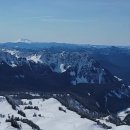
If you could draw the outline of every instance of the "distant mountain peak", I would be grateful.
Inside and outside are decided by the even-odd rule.
[[[20,39],[19,39],[15,42],[18,43],[31,43],[32,41],[28,39],[22,38]]]

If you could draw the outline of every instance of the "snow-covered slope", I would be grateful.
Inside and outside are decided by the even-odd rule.
[[[96,123],[86,119],[81,119],[80,116],[73,112],[69,110],[68,110],[57,101],[56,99],[50,98],[50,99],[43,101],[43,99],[36,99],[28,100],[24,99],[22,100],[25,105],[20,105],[20,108],[17,108],[24,111],[26,115],[26,118],[33,121],[35,123],[42,129],[47,130],[67,130],[86,130],[86,128],[90,130],[102,130],[104,129],[96,125]],[[11,128],[10,123],[6,123],[5,120],[6,119],[8,118],[8,115],[14,115],[14,117],[19,117],[21,116],[17,114],[17,111],[13,110],[4,97],[0,97],[0,103],[1,109],[0,114],[2,114],[6,116],[3,118],[0,117],[0,129],[3,130],[14,130],[16,129],[12,127]],[[39,110],[24,110],[24,107],[27,106],[27,103],[28,105],[30,100],[32,102],[32,106],[38,106]],[[20,122],[21,125],[23,130],[27,129],[25,130],[31,130],[33,129],[26,124]],[[60,111],[59,112],[59,107],[61,107],[66,110],[66,112]],[[36,117],[33,117],[34,113],[36,114]],[[38,115],[40,114],[41,116],[39,117]]]
[[[98,124],[90,120],[84,118],[84,119],[82,118],[77,114],[76,113],[69,110],[60,103],[60,102],[53,98],[47,99],[46,100],[40,99],[32,99],[28,100],[26,99],[22,99],[23,105],[19,105],[19,107],[17,107],[17,110],[13,110],[12,108],[5,98],[1,96],[0,99],[0,108],[1,106],[0,113],[1,115],[5,115],[3,116],[4,117],[0,116],[0,130],[16,130],[16,128],[12,127],[10,123],[11,122],[5,122],[6,119],[8,119],[8,117],[13,115],[14,117],[18,117],[30,120],[40,127],[41,130],[64,130],[87,130],[85,129],[94,130],[104,130],[102,127],[97,125]],[[130,129],[130,126],[120,126],[116,127],[115,125],[112,125],[112,130],[126,130]],[[21,125],[21,129],[24,130],[32,130],[32,128],[27,124],[20,121],[17,122]],[[26,117],[23,117],[17,113],[18,110],[22,110],[26,115]],[[32,106],[32,107],[36,106],[40,109],[37,110],[33,109],[26,109],[24,108],[28,106]],[[62,108],[62,110],[59,110],[59,108]]]
[[[68,129],[66,130],[85,130],[86,128],[91,130],[92,129],[97,129],[98,127],[95,123],[86,119],[81,119],[80,116],[73,112],[68,110],[57,101],[56,99],[51,98],[49,99],[44,101],[44,103],[42,99],[35,99],[31,100],[33,105],[35,106],[39,106],[39,111],[33,110],[35,111],[30,110],[26,110],[25,112],[27,116],[27,118],[31,119],[41,128],[47,130],[64,130]],[[33,118],[33,114],[36,113],[36,115],[41,114],[42,118],[42,119],[35,117],[37,118]],[[59,111],[59,107],[62,107],[67,112]],[[23,100],[23,102],[29,103],[29,100]],[[51,127],[50,125],[51,123]],[[100,127],[99,129],[101,129]]]

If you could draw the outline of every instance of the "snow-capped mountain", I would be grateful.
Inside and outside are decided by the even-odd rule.
[[[85,100],[84,105],[87,101],[87,107],[93,108],[94,110],[103,111],[106,113],[109,111],[118,111],[123,109],[130,105],[128,101],[130,97],[130,90],[128,86],[124,85],[122,80],[118,80],[117,76],[113,76],[109,71],[102,66],[93,58],[89,54],[85,52],[75,51],[59,51],[41,50],[19,49],[14,49],[2,48],[0,51],[0,82],[1,84],[0,89],[3,90],[27,90],[25,89],[32,90],[41,91],[45,90],[50,91],[73,91],[77,93],[80,92],[80,94],[86,96],[84,97],[90,98],[90,94],[92,99],[88,101]],[[119,102],[115,108],[110,108],[113,102]],[[125,104],[120,107],[120,103],[125,101]],[[89,101],[93,100],[93,104]],[[103,107],[99,107],[99,105],[102,106]]]
[[[32,43],[32,41],[28,39],[22,38],[20,40],[19,38],[16,42],[15,40],[15,43]]]
[[[41,128],[51,129],[51,127],[43,127],[42,123],[48,122],[48,115],[51,113],[51,115],[49,123],[57,124],[53,120],[61,119],[62,114],[56,118],[54,113],[59,113],[59,111],[55,111],[55,107],[62,107],[62,112],[67,111],[63,118],[67,118],[73,116],[79,121],[91,122],[89,124],[85,123],[85,126],[90,129],[99,129],[103,130],[105,128],[114,129],[114,130],[123,128],[127,129],[127,126],[123,126],[126,124],[129,124],[129,114],[125,113],[124,109],[130,108],[130,88],[122,82],[124,81],[117,76],[115,76],[101,65],[98,61],[93,58],[89,50],[85,51],[78,49],[72,48],[66,49],[61,47],[48,49],[48,48],[41,49],[25,48],[16,47],[16,43],[14,47],[4,46],[0,47],[0,91],[0,95],[7,95],[13,91],[14,97],[16,99],[22,99],[16,103],[17,104],[24,100],[24,103],[19,105],[18,109],[14,111],[15,118],[18,124],[20,123],[23,129],[30,129],[30,123],[38,129]],[[10,117],[7,111],[2,110],[2,113],[0,113],[0,122],[3,122],[0,126],[3,130],[7,129],[7,125],[11,129],[12,129]],[[40,116],[35,118],[36,115],[43,114],[41,110],[45,108],[44,104],[41,100],[45,95],[46,92],[47,103],[51,101],[51,107],[54,107],[54,111],[48,110],[44,113],[50,113],[45,116],[45,122],[42,121]],[[33,100],[34,97],[30,97],[30,95],[21,95],[19,94],[24,91],[24,92],[33,91],[37,91],[41,94],[45,93],[44,96]],[[39,113],[35,114],[33,110],[28,111],[22,107],[27,107],[25,101],[27,101],[27,105],[31,100],[33,105],[29,108],[33,109],[37,99],[37,105],[40,109]],[[12,110],[7,102],[8,98],[2,98],[2,102],[0,102],[1,106],[7,105],[10,113]],[[27,115],[27,119],[18,119],[19,116],[18,111],[21,110]],[[75,127],[74,128],[72,124],[68,129],[85,129],[84,124]],[[80,116],[77,118],[76,115],[71,115],[69,109],[79,114]],[[56,129],[63,126],[65,121],[63,119],[61,122],[62,126],[56,125]],[[34,114],[33,121],[39,120],[34,125],[30,120]],[[33,98],[29,101],[24,98]],[[24,43],[28,46],[32,45]],[[124,116],[122,120],[122,112]],[[5,123],[5,119],[7,119],[7,123]],[[81,115],[82,118],[86,119],[80,119]],[[58,106],[54,105],[58,103]],[[116,127],[117,124],[120,127]],[[18,95],[15,94],[18,92]],[[75,121],[74,119],[73,125]]]
[[[88,53],[82,52],[65,52],[65,51],[58,53],[60,52],[53,53],[46,51],[27,51],[19,50],[11,49],[13,50],[6,49],[2,49],[0,52],[0,61],[1,65],[4,64],[9,65],[7,66],[11,68],[10,69],[14,70],[20,67],[22,68],[22,67],[26,65],[29,69],[29,71],[39,73],[40,70],[41,71],[40,74],[44,74],[43,70],[34,68],[34,66],[40,66],[47,69],[44,70],[49,70],[51,74],[52,73],[61,74],[61,75],[65,74],[68,76],[65,78],[69,78],[70,83],[74,85],[81,83],[104,84],[109,83],[116,82],[117,79],[110,73],[105,69],[96,61],[87,54]],[[14,76],[16,76],[16,73],[14,73]]]

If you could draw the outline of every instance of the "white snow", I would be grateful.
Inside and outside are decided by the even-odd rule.
[[[64,67],[64,64],[61,64],[60,67],[60,69],[62,73],[66,71]]]
[[[51,98],[49,99],[44,101],[44,103],[42,99],[35,99],[31,100],[33,105],[36,106],[38,106],[40,110],[39,111],[33,110],[25,110],[25,112],[27,116],[28,119],[30,119],[43,129],[48,130],[81,130],[87,130],[85,129],[94,130],[103,130],[103,129],[97,126],[95,122],[85,119],[79,118],[81,117],[74,112],[68,110],[57,101],[56,99]],[[43,116],[41,117],[32,117],[32,116],[35,112],[37,115],[40,114]],[[66,111],[66,113],[61,111],[59,111],[59,107],[61,107],[65,109]],[[25,99],[25,100],[22,101],[27,103],[30,101]]]
[[[124,120],[124,119],[128,113],[126,112],[130,112],[130,108],[128,108],[118,113],[118,116],[122,119],[120,120]]]
[[[105,74],[104,69],[101,69],[99,73],[99,84],[101,84],[103,80],[103,75]]]
[[[36,63],[39,63],[37,62],[42,63],[41,58],[40,60],[41,56],[42,55],[38,55],[34,54],[36,55],[29,56],[26,58],[27,60],[32,61]]]
[[[16,113],[18,112],[14,110],[13,110],[10,104],[8,104],[8,103],[4,97],[0,96],[0,114],[5,115],[5,118],[1,118],[0,116],[0,130],[16,130],[18,129],[14,129],[14,128],[10,126],[10,123],[6,123],[5,120],[6,119],[8,118],[8,115],[14,115],[18,117],[22,117]]]
[[[32,41],[28,39],[22,38],[20,40],[19,38],[16,42],[15,40],[15,43],[32,43]]]
[[[5,52],[7,52],[11,54],[11,55],[15,55],[18,51],[12,50],[5,50]]]
[[[16,67],[17,65],[13,63],[9,66]]]
[[[130,126],[122,125],[123,126],[118,126],[113,129],[114,130],[130,130]]]
[[[40,99],[32,99],[28,100],[26,99],[22,99],[24,105],[20,105],[19,108],[20,109],[25,112],[27,117],[26,118],[33,121],[36,124],[43,130],[83,130],[104,130],[104,129],[97,125],[96,124],[96,123],[90,120],[81,118],[80,115],[76,114],[76,113],[69,110],[60,103],[60,102],[53,98],[51,98],[46,100]],[[15,128],[11,127],[10,123],[5,122],[5,121],[8,116],[8,114],[13,115],[16,117],[20,117],[21,116],[17,114],[17,111],[13,110],[11,106],[8,103],[5,98],[1,96],[0,99],[0,114],[4,114],[5,116],[5,118],[1,118],[0,116],[0,130],[16,130]],[[130,128],[130,126],[120,126],[116,127],[116,126],[111,124],[112,127],[113,125],[113,129],[111,130],[129,130]],[[29,101],[33,102],[32,103],[32,106],[38,106],[39,110],[29,109],[24,109],[24,107],[29,105]],[[22,130],[32,130],[32,128],[26,124],[19,121],[18,123],[20,123],[22,127]],[[60,112],[59,107],[62,107],[66,112],[61,111]],[[33,118],[33,116],[35,112],[37,116]],[[41,114],[41,118],[37,115]]]
[[[17,58],[19,58],[18,53],[20,51],[18,51],[14,49],[11,50],[7,49],[2,49],[3,52],[6,52],[16,57]]]
[[[38,125],[41,129],[48,130],[86,130],[86,129],[93,130],[102,130],[104,129],[96,125],[96,123],[87,119],[83,119],[77,114],[76,113],[66,109],[66,108],[59,103],[56,99],[52,98],[49,99],[44,101],[42,100],[44,99],[35,99],[29,100],[23,99],[22,101],[27,104],[31,101],[33,106],[37,106],[39,107],[39,111],[37,110],[27,110],[29,109],[24,110],[24,107],[27,105],[21,105],[20,108],[21,109],[26,113],[27,118],[31,120]],[[0,107],[1,105],[0,113],[7,115],[6,116],[6,118],[8,114],[12,114],[16,116],[19,116],[15,110],[13,110],[6,100],[5,99],[0,100]],[[10,127],[10,123],[6,123],[5,120],[7,118],[1,119],[0,117],[0,130],[15,130],[15,128]],[[31,130],[31,129],[27,124],[23,123],[20,122],[21,125],[23,130]],[[59,107],[61,107],[65,109],[66,111],[66,113],[62,111],[59,111]],[[33,114],[36,113],[36,115],[41,114],[41,117],[33,117]]]
[[[118,81],[122,81],[122,79],[116,76],[114,76]]]
[[[88,93],[89,96],[92,94]]]

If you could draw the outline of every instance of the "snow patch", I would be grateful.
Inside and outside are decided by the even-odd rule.
[[[16,57],[17,58],[19,58],[18,53],[20,51],[14,50],[2,49],[3,52],[6,52]]]
[[[116,76],[114,76],[118,81],[122,81],[122,79]]]
[[[64,64],[60,64],[60,69],[62,73],[66,71],[64,67]]]
[[[37,54],[30,56],[26,58],[28,61],[32,61],[36,63],[42,63],[41,56],[42,55],[35,55]]]
[[[130,108],[128,108],[118,113],[118,116],[122,119],[120,120],[124,120],[124,118],[128,115],[128,111],[130,114]]]

